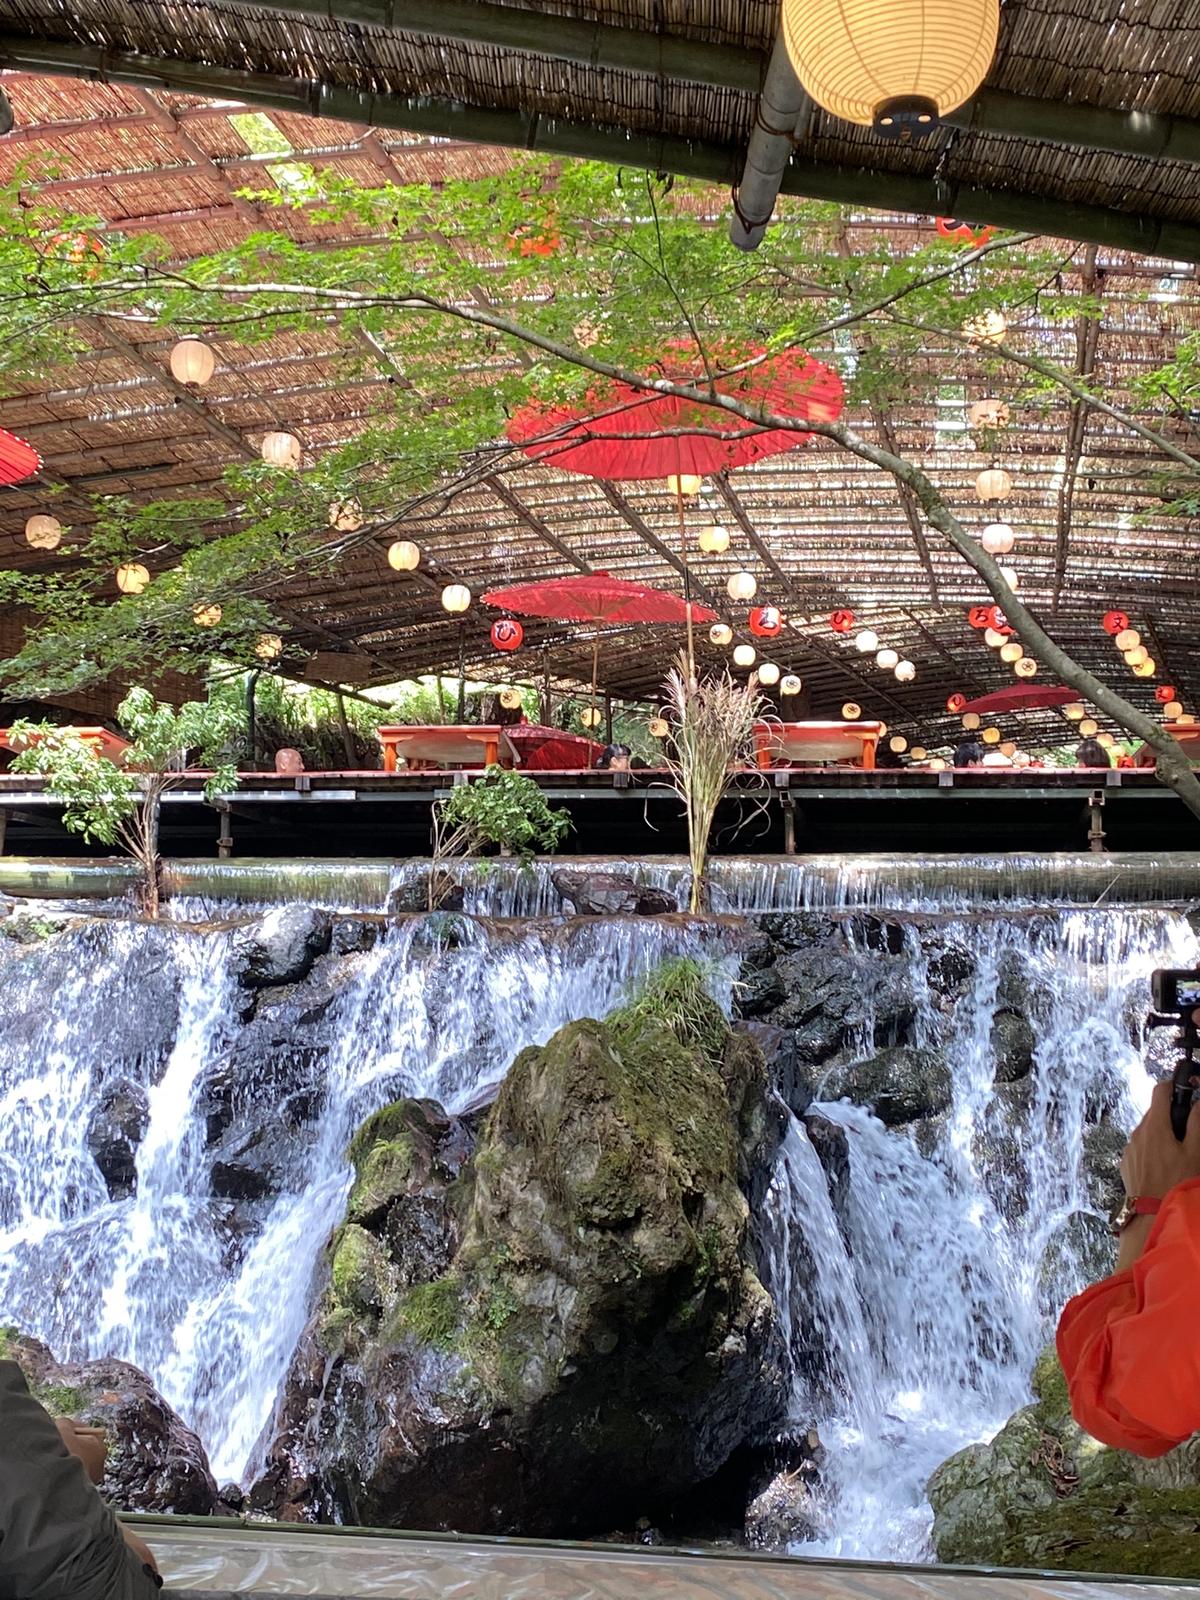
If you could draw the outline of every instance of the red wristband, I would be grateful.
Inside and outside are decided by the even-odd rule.
[[[1132,1210],[1135,1215],[1142,1216],[1152,1216],[1157,1214],[1161,1207],[1162,1199],[1158,1197],[1135,1197],[1132,1202]]]

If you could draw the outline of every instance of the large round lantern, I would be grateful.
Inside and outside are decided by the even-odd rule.
[[[364,517],[360,502],[352,497],[343,500],[331,502],[328,509],[328,525],[337,531],[354,532],[363,527]]]
[[[714,525],[702,528],[698,536],[699,549],[706,554],[721,554],[728,550],[730,542],[729,531],[722,527]]]
[[[994,556],[1007,555],[1013,550],[1015,543],[1015,532],[1009,524],[1000,522],[987,525],[984,529],[980,541],[982,548],[988,553]]]
[[[493,622],[490,632],[491,641],[494,648],[502,652],[513,652],[521,647],[524,637],[524,630],[521,623],[511,618],[500,618]]]
[[[514,687],[507,687],[500,691],[499,700],[502,707],[507,710],[515,710],[521,707],[523,702],[521,690]]]
[[[986,76],[996,50],[999,22],[999,0],[783,0],[781,30],[786,50],[801,84],[815,102],[842,120],[872,128],[884,138],[921,137],[933,130],[939,117],[968,101]]]
[[[859,632],[855,640],[856,649],[862,654],[872,654],[879,648],[879,640],[877,634],[872,630],[866,629]]]
[[[1019,678],[1029,679],[1037,675],[1039,665],[1035,659],[1027,656],[1022,656],[1014,664],[1014,672]]]
[[[998,428],[1007,426],[1011,415],[1009,405],[1002,400],[994,398],[988,398],[972,403],[968,409],[968,419],[971,429]]]
[[[727,647],[733,641],[733,631],[729,624],[718,622],[712,625],[709,631],[710,642],[716,647]]]
[[[755,607],[749,614],[748,624],[751,633],[758,637],[769,638],[777,638],[783,629],[784,621],[782,614],[778,608],[773,606]]]
[[[979,729],[981,722],[981,718],[979,714],[974,712],[967,712],[962,717],[962,726],[965,731],[972,732]]]
[[[1002,737],[1001,730],[995,726],[990,726],[983,729],[980,736],[983,743],[989,745],[998,745],[1001,741]]]
[[[1163,704],[1163,716],[1174,721],[1183,713],[1183,707],[1182,703],[1175,699],[1171,699]]]
[[[947,711],[955,715],[960,714],[967,703],[966,695],[960,692],[955,692],[948,697],[947,704]]]
[[[877,666],[884,670],[890,671],[896,667],[900,658],[897,651],[889,647],[885,647],[877,652],[875,659]]]
[[[1122,653],[1126,664],[1132,668],[1140,665],[1145,662],[1149,655],[1149,652],[1145,645],[1139,645]]]
[[[1003,643],[999,652],[1001,660],[1010,665],[1019,661],[1024,654],[1024,647],[1016,640],[1008,640]]]
[[[123,594],[136,595],[143,593],[150,583],[150,573],[142,563],[133,562],[124,564],[116,569],[116,585]]]
[[[1006,501],[1012,494],[1012,477],[1004,469],[993,466],[980,472],[977,476],[975,482],[977,497],[984,503]]]
[[[587,707],[580,712],[580,720],[583,726],[589,728],[597,728],[601,723],[603,714],[598,707]]]
[[[416,570],[419,565],[421,555],[419,547],[410,540],[399,540],[390,544],[387,553],[388,564],[395,570],[406,572]]]
[[[1184,713],[1175,718],[1176,725],[1182,727],[1190,727],[1196,725],[1196,720],[1195,715]]]
[[[669,734],[669,724],[665,718],[658,716],[650,719],[647,725],[647,729],[651,736],[660,739],[665,739]]]
[[[1086,709],[1082,702],[1073,702],[1065,705],[1063,709],[1064,715],[1069,721],[1080,722],[1085,718]]]
[[[1117,649],[1122,652],[1130,651],[1138,647],[1141,643],[1141,636],[1136,630],[1127,627],[1115,636],[1115,644]]]
[[[997,309],[989,309],[966,318],[962,325],[962,332],[969,342],[978,345],[994,345],[1000,343],[1007,329],[1007,322],[1003,312]]]
[[[841,713],[844,719],[848,721],[856,721],[860,719],[862,714],[861,707],[857,703],[851,702],[846,702],[841,709]]]
[[[908,748],[908,742],[906,737],[902,735],[895,735],[889,741],[889,748],[893,753],[900,754],[904,753]]]
[[[1164,705],[1176,699],[1176,690],[1174,686],[1164,685],[1156,687],[1155,694],[1155,698],[1158,703]]]
[[[727,581],[726,587],[729,597],[736,602],[741,601],[747,601],[753,598],[757,588],[757,582],[751,573],[740,571],[731,575]]]
[[[914,682],[916,675],[916,666],[911,660],[902,659],[895,666],[894,673],[897,680],[902,683]]]
[[[178,341],[170,352],[169,363],[171,374],[178,383],[199,387],[209,382],[215,371],[216,359],[211,348],[201,340],[194,338],[185,338]]]
[[[1097,742],[1102,748],[1111,749],[1115,747],[1116,741],[1115,736],[1108,732],[1101,732],[1096,736]]]
[[[255,645],[255,654],[259,659],[267,661],[277,659],[283,652],[283,641],[280,635],[271,633],[266,633],[259,636]]]
[[[269,464],[282,469],[292,470],[300,465],[302,450],[300,442],[292,433],[281,431],[267,432],[262,441],[261,452],[263,460]]]
[[[751,645],[741,644],[734,648],[732,659],[735,665],[742,668],[750,668],[756,660],[756,651]]]
[[[830,618],[831,629],[838,634],[848,634],[854,626],[855,616],[853,612],[847,609],[840,609],[833,612]]]
[[[989,242],[995,231],[994,227],[988,225],[978,226],[973,222],[953,217],[938,216],[935,220],[935,229],[940,237],[951,240],[965,242],[977,247]]]
[[[471,592],[467,586],[460,584],[451,584],[444,587],[441,594],[441,605],[444,610],[452,614],[463,614],[469,609],[472,597]]]
[[[785,696],[794,696],[801,693],[803,686],[802,680],[798,675],[792,674],[783,675],[780,685],[780,693]]]
[[[1098,724],[1093,718],[1085,718],[1079,722],[1079,732],[1082,738],[1089,738],[1094,736],[1098,731]]]
[[[667,475],[666,483],[668,490],[678,496],[694,496],[699,494],[703,481],[702,476],[691,474]]]
[[[201,604],[193,608],[193,621],[197,626],[205,628],[217,626],[222,620],[222,608],[216,604]]]
[[[1135,676],[1141,678],[1147,678],[1153,676],[1157,669],[1157,663],[1152,659],[1146,659],[1133,667],[1132,671]]]
[[[26,540],[31,547],[47,551],[56,549],[61,542],[63,534],[63,526],[56,517],[42,512],[29,517],[25,524],[24,533]]]
[[[775,663],[765,662],[760,665],[758,674],[760,682],[767,687],[772,687],[780,682],[781,670]]]
[[[1002,648],[1008,637],[1007,633],[994,627],[988,627],[984,633],[984,642],[991,648],[997,650]]]
[[[1102,626],[1107,633],[1115,637],[1126,631],[1129,627],[1129,617],[1123,611],[1112,610],[1104,614],[1102,621]]]

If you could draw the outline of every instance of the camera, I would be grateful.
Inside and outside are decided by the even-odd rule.
[[[1153,1011],[1147,1022],[1150,1027],[1176,1027],[1181,1052],[1174,1069],[1170,1112],[1172,1127],[1177,1139],[1182,1140],[1185,1135],[1196,1091],[1200,1085],[1194,1055],[1200,1044],[1196,1018],[1200,1013],[1200,969],[1156,969],[1151,976],[1151,995]]]

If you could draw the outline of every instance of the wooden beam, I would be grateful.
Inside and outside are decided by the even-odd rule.
[[[528,508],[508,487],[500,477],[492,475],[484,480],[486,484],[503,504],[541,539],[561,555],[581,572],[589,574],[594,568],[553,533],[543,520]]]

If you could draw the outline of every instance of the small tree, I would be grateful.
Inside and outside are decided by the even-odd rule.
[[[748,748],[754,723],[763,705],[756,675],[752,674],[744,687],[734,682],[728,673],[701,681],[690,675],[683,655],[668,674],[665,684],[668,708],[673,714],[672,741],[664,756],[672,784],[684,804],[688,826],[691,876],[690,911],[699,911],[705,898],[705,877],[709,840],[717,806],[727,790],[732,763]]]
[[[117,709],[117,720],[131,742],[120,767],[99,756],[91,745],[74,730],[26,721],[13,724],[12,740],[23,747],[12,765],[15,771],[44,775],[48,792],[64,802],[63,825],[89,842],[122,848],[142,869],[141,898],[145,913],[155,918],[159,911],[159,828],[162,797],[184,779],[188,753],[195,751],[204,766],[212,769],[203,791],[209,800],[236,787],[238,773],[223,748],[237,730],[237,712],[227,705],[189,701],[177,709],[156,700],[149,691],[135,687]]]
[[[492,765],[479,781],[456,786],[447,798],[436,801],[433,807],[433,853],[429,881],[429,907],[436,907],[452,885],[442,866],[448,859],[477,853],[486,846],[495,846],[528,862],[538,852],[552,851],[570,828],[570,817],[565,808],[550,808],[537,784],[527,776]]]

